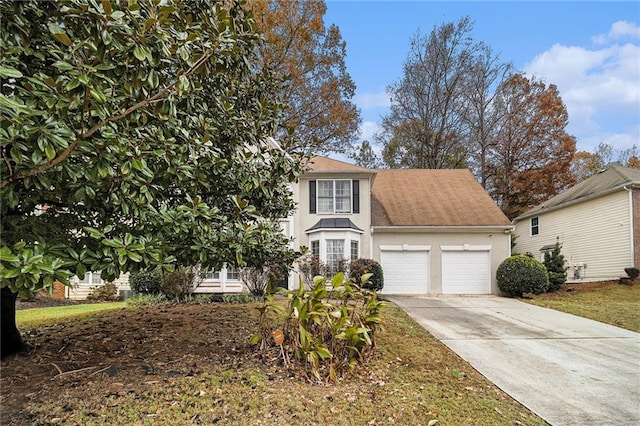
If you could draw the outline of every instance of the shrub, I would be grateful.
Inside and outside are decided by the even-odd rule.
[[[384,281],[383,271],[381,265],[376,261],[372,259],[368,259],[360,258],[362,259],[357,259],[351,262],[350,267],[350,278],[353,279],[356,284],[361,285],[365,288],[374,291],[379,291],[383,289]],[[369,273],[372,274],[367,282],[363,284],[361,282],[362,276]]]
[[[158,273],[155,271],[142,271],[142,272],[131,274],[129,280],[130,286],[133,292],[138,295],[156,295],[162,293],[162,283]]]
[[[258,308],[261,314],[259,332],[250,339],[256,344],[261,343],[260,349],[275,345],[272,340],[272,331],[277,328],[283,330],[284,340],[281,351],[286,367],[297,361],[304,366],[310,377],[319,381],[334,380],[345,373],[353,371],[357,365],[366,362],[375,351],[375,332],[382,321],[380,314],[384,304],[377,299],[377,293],[358,287],[351,279],[345,282],[343,273],[337,273],[330,282],[325,277],[316,277],[313,290],[306,290],[302,284],[298,289],[287,292],[288,304],[282,320],[282,305],[273,295],[266,296],[264,305]],[[281,327],[273,327],[283,321]]]
[[[634,280],[640,276],[640,269],[634,267],[624,268],[625,273],[632,279],[630,280]]]
[[[556,242],[555,247],[550,251],[544,252],[544,265],[548,273],[549,279],[549,286],[548,291],[556,291],[567,281],[567,270],[565,258],[561,253],[561,246],[559,242]]]
[[[247,267],[241,269],[239,273],[240,279],[247,287],[247,288],[252,295],[259,296],[264,296],[266,293],[268,285],[270,281],[269,270],[262,268]]]
[[[325,276],[329,274],[329,266],[321,260],[319,256],[309,255],[305,255],[298,261],[298,269],[301,278],[307,289],[313,288],[314,282],[314,277],[319,276]]]
[[[172,272],[164,273],[161,280],[161,292],[170,300],[181,300],[193,293],[194,286],[196,279],[201,279],[201,276],[195,268],[191,267],[178,267]]]
[[[508,295],[521,297],[525,293],[541,294],[548,290],[549,284],[548,274],[545,267],[538,261],[532,257],[525,255],[519,254],[510,257],[503,261],[497,270],[497,281],[499,289]]]
[[[100,301],[115,301],[119,300],[119,294],[117,284],[110,282],[101,285],[93,288],[91,292],[87,297],[89,300]]]

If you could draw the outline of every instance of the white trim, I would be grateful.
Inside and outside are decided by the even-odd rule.
[[[364,234],[364,231],[362,230],[351,228],[316,228],[318,229],[308,230],[304,232],[309,235],[319,232],[352,232],[362,234]]]
[[[491,251],[492,247],[491,245],[475,245],[466,244],[462,245],[446,245],[440,246],[441,251]]]
[[[431,251],[431,245],[412,245],[404,244],[402,245],[380,245],[379,247],[381,251]]]
[[[449,226],[445,225],[441,226],[432,226],[428,225],[422,226],[411,226],[399,225],[397,226],[371,226],[372,231],[376,230],[381,231],[407,232],[424,231],[453,232],[483,232],[494,231],[492,232],[501,231],[515,231],[515,225],[489,225],[467,226]]]
[[[634,222],[633,199],[633,189],[629,189],[625,186],[624,188],[628,191],[629,199],[629,211],[630,231],[629,236],[630,234],[630,249],[631,265],[634,267],[638,267],[635,264],[634,229]]]

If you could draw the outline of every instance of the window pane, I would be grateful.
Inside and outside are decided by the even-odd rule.
[[[358,259],[359,255],[359,247],[358,241],[353,241],[352,239],[351,244],[351,251],[350,256],[351,254],[351,260],[355,260]]]
[[[91,282],[93,284],[102,284],[103,281],[102,280],[100,275],[100,271],[97,271],[92,273],[92,277]]]
[[[318,213],[332,213],[334,212],[333,205],[333,198],[318,198],[317,209]]]
[[[79,279],[79,283],[88,284],[90,283],[91,277],[91,272],[87,272],[83,277]]]
[[[219,280],[220,278],[219,271],[216,271],[212,269],[206,269],[201,272],[201,275],[203,279],[214,280]]]
[[[538,235],[539,233],[539,218],[537,217],[533,217],[535,218],[531,218],[531,235]]]
[[[335,201],[336,209],[335,209],[337,213],[351,213],[351,181],[347,180],[336,180],[335,183]]]
[[[329,180],[320,180],[318,181],[317,182],[317,189],[318,197],[333,197],[333,181]]]
[[[317,240],[311,242],[311,252],[312,256],[319,256],[320,254],[319,241]]]
[[[344,258],[344,240],[326,240],[327,246],[327,264],[332,272],[337,272],[340,261]]]
[[[235,268],[231,267],[227,267],[227,280],[238,280],[239,278],[239,271]]]

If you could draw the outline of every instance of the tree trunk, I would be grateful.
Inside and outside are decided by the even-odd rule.
[[[20,352],[23,348],[23,342],[20,333],[17,328],[16,323],[16,305],[17,293],[13,293],[8,287],[3,287],[0,294],[1,320],[0,331],[1,335],[0,358]]]

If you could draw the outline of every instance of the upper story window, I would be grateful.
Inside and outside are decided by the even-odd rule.
[[[530,224],[531,234],[532,236],[540,234],[539,233],[539,219],[538,217],[534,217],[530,219]]]
[[[359,197],[359,180],[343,179],[324,179],[309,181],[309,207],[310,213],[327,214],[342,214],[359,213],[360,208]]]
[[[318,213],[351,213],[351,180],[318,180],[317,183],[317,199]]]

